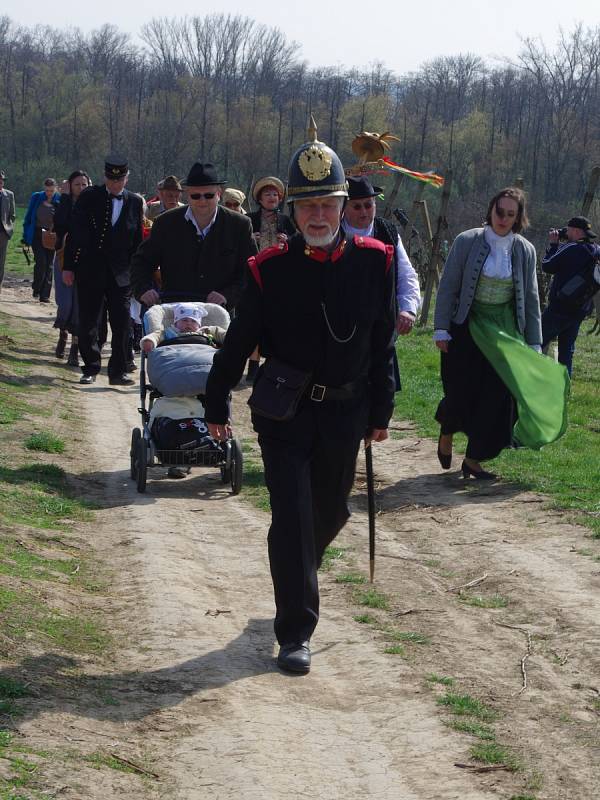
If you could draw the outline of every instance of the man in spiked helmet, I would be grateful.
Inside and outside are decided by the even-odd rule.
[[[226,397],[242,376],[245,361],[257,343],[266,360],[259,371],[249,402],[261,449],[272,512],[268,549],[276,605],[275,632],[280,647],[277,662],[284,671],[308,673],[311,661],[309,642],[319,619],[319,597],[317,571],[327,548],[350,517],[347,502],[353,482],[360,441],[385,441],[394,403],[394,320],[393,247],[367,237],[344,238],[340,221],[348,193],[343,167],[335,151],[316,139],[316,127],[311,117],[310,139],[293,154],[289,165],[288,200],[299,233],[249,259],[247,284],[224,345],[216,355],[207,386],[206,419],[213,437],[222,440],[231,435]]]

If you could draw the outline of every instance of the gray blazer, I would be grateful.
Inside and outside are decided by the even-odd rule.
[[[15,206],[14,195],[12,191],[4,189],[0,190],[0,232],[4,232],[9,239],[12,237],[13,233],[15,218]]]
[[[462,324],[466,319],[474,299],[479,276],[490,249],[484,237],[484,228],[476,228],[462,232],[456,238],[448,255],[438,289],[434,320],[434,329],[450,331],[450,323]],[[515,235],[511,254],[516,310],[517,325],[527,344],[538,345],[542,344],[541,319],[536,270],[536,251],[532,244],[520,235]]]

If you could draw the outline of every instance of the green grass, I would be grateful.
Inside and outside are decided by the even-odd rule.
[[[461,594],[459,597],[460,602],[470,606],[489,609],[504,608],[508,606],[508,600],[500,595],[496,594],[488,596],[465,595]]]
[[[94,768],[99,769],[103,767],[107,767],[116,771],[132,774],[137,774],[136,770],[121,762],[108,754],[98,752],[83,757],[83,760],[89,764]]]
[[[68,521],[85,520],[90,518],[90,504],[83,500],[73,498],[67,484],[66,476],[63,469],[53,464],[31,464],[13,468],[0,466],[0,522],[9,526],[15,523],[45,529],[63,529]]]
[[[454,679],[450,677],[437,675],[437,674],[432,673],[426,676],[426,681],[429,683],[433,683],[442,685],[450,687],[454,685]]]
[[[512,751],[508,748],[494,742],[474,745],[470,750],[470,755],[473,760],[489,765],[500,764],[506,765],[510,770],[514,771],[518,770],[520,766]]]
[[[365,589],[367,590],[357,591],[355,595],[355,601],[360,605],[383,610],[389,610],[389,602],[386,595],[374,589]]]
[[[600,462],[600,361],[598,355],[598,338],[585,335],[591,324],[588,320],[583,326],[577,341],[571,397],[569,403],[569,428],[560,440],[536,452],[524,449],[505,451],[491,463],[490,468],[506,480],[519,482],[524,487],[550,495],[556,507],[580,512],[577,521],[590,527],[596,537],[600,537],[600,499],[598,469]],[[403,391],[397,395],[395,418],[416,421],[418,434],[437,438],[440,429],[433,417],[443,391],[439,377],[439,353],[431,339],[432,328],[416,329],[410,336],[399,337],[397,346],[403,385]],[[465,437],[459,434],[455,438],[455,450],[464,451]]]
[[[405,649],[400,645],[392,645],[385,648],[384,651],[385,654],[399,655],[404,656],[405,654]]]
[[[364,575],[357,573],[347,573],[336,576],[335,581],[336,583],[351,584],[362,584],[366,583],[366,578]]]
[[[448,693],[437,700],[438,704],[446,707],[452,713],[457,716],[470,716],[486,722],[494,721],[498,716],[496,712],[488,707],[480,701],[468,695],[460,695],[452,693]]]
[[[320,570],[323,572],[327,572],[331,570],[335,562],[340,560],[344,555],[345,549],[333,546],[329,546],[325,549]]]
[[[30,549],[25,547],[16,540],[1,538],[0,543],[0,574],[16,577],[28,581],[37,580],[54,581],[61,580],[65,575],[70,580],[80,573],[79,560],[72,558],[51,558],[39,556]]]
[[[511,800],[536,800],[535,796],[529,795],[512,795],[510,799]]]
[[[244,469],[242,493],[254,506],[266,512],[270,511],[269,493],[264,481],[264,471],[262,465],[247,458],[244,463]]]
[[[22,277],[28,277],[32,276],[33,270],[33,259],[30,254],[31,264],[28,267],[26,259],[22,252],[20,243],[22,238],[23,230],[23,220],[26,212],[26,208],[17,206],[16,209],[16,217],[13,237],[9,240],[6,259],[6,273],[8,273]]]
[[[7,678],[0,677],[0,715],[16,716],[18,713],[18,708],[13,700],[25,697],[29,695],[27,688],[22,684]],[[8,746],[12,738],[8,731],[0,731],[0,748]]]
[[[366,624],[373,625],[377,624],[377,620],[374,616],[367,614],[362,614],[360,615],[356,615],[353,617],[354,621],[362,624]]]
[[[49,432],[40,432],[29,435],[24,444],[25,448],[30,450],[39,451],[50,453],[63,453],[65,449],[65,444],[64,440]]]
[[[487,741],[495,741],[495,732],[489,727],[480,723],[462,719],[453,719],[448,723],[451,728],[457,731],[469,734],[479,739]]]

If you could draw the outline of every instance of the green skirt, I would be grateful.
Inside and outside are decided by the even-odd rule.
[[[564,434],[567,426],[567,404],[570,387],[570,381],[566,367],[537,352],[527,345],[517,328],[514,312],[514,300],[497,304],[491,304],[474,301],[469,314],[469,331],[477,346],[488,360],[514,399],[518,410],[518,417],[513,433],[516,445],[537,449],[558,439]]]

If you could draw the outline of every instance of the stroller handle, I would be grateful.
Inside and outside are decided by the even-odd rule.
[[[195,302],[206,302],[207,293],[187,292],[160,292],[159,295],[160,299],[160,303],[167,303],[180,301]]]

